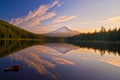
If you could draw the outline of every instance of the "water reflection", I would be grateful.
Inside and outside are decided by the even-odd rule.
[[[49,47],[40,45],[38,46],[36,46],[28,48],[19,52],[19,53],[8,56],[13,60],[15,60],[24,62],[29,68],[33,68],[34,69],[41,74],[48,75],[50,75],[52,78],[57,79],[58,75],[58,73],[49,71],[49,69],[51,69],[55,67],[57,65],[55,64],[70,65],[74,65],[74,64],[73,62],[66,59],[64,59],[59,56],[60,54],[58,53],[53,49]],[[47,57],[47,58],[44,57],[48,56]]]
[[[120,71],[120,64],[119,49],[118,45],[120,44],[110,44],[107,48],[104,44],[105,48],[100,44],[91,44],[90,46],[90,42],[87,46],[87,44],[82,44],[80,43],[75,45],[71,44],[63,43],[50,43],[31,41],[0,41],[1,45],[0,46],[1,47],[0,52],[1,55],[0,56],[1,57],[0,62],[1,65],[0,66],[3,71],[5,67],[18,64],[23,66],[24,68],[18,73],[21,73],[15,76],[19,77],[17,79],[13,78],[10,78],[12,80],[16,80],[22,77],[22,80],[28,79],[31,80],[39,79],[48,80],[87,80],[91,78],[92,80],[97,80],[106,79],[111,80],[116,79],[114,80],[119,80],[120,78],[118,74],[120,74],[119,69]],[[0,78],[1,79],[7,80],[5,76],[6,74],[0,70],[0,75],[4,76]],[[7,73],[8,75],[9,78],[10,76],[10,75],[14,75],[17,73]],[[104,71],[108,71],[109,74],[105,74]],[[114,48],[110,50],[110,47]],[[108,69],[104,69],[105,66]],[[114,47],[111,46],[115,45],[114,46]],[[111,64],[112,66],[112,67],[110,66]],[[96,76],[92,76],[94,75],[96,75]],[[116,48],[118,49],[113,49]],[[114,69],[115,71],[112,70]],[[87,77],[82,77],[85,76]]]
[[[120,55],[120,46],[119,48],[120,44],[120,43],[106,42],[70,42],[70,44],[73,44],[80,47],[81,48],[94,49],[94,51],[99,50],[101,54],[102,57],[107,51],[110,55],[111,54],[118,55],[116,54]]]
[[[44,42],[34,41],[30,40],[24,41],[26,40],[0,40],[0,57],[3,57],[13,53],[19,51],[28,47],[31,46],[38,44],[44,44]]]
[[[79,47],[71,44],[63,43],[48,43],[50,44],[45,44],[45,46],[47,46],[56,50],[60,53],[65,54],[73,50],[78,49],[79,49]]]
[[[115,59],[105,60],[100,59],[99,61],[107,63],[117,67],[120,67],[120,59],[117,59],[113,60]]]

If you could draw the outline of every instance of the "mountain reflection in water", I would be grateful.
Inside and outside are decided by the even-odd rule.
[[[97,44],[96,45],[95,50],[94,48],[95,44],[91,44],[90,46],[90,42],[87,47],[87,44],[77,44],[77,46],[72,44],[62,43],[50,43],[31,41],[1,41],[0,50],[0,65],[1,69],[4,70],[5,67],[18,64],[22,65],[24,67],[21,71],[17,72],[20,74],[12,73],[10,72],[6,73],[0,70],[0,75],[3,77],[0,77],[0,79],[5,80],[9,79],[14,80],[18,80],[19,78],[23,80],[29,79],[30,80],[40,79],[47,80],[89,80],[87,79],[98,80],[104,79],[113,80],[119,80],[120,78],[119,76],[120,72],[120,58],[119,47],[116,49],[116,44],[110,44],[107,49],[107,47],[103,48],[101,45]],[[112,50],[110,50],[110,46],[111,47],[114,46]],[[12,75],[16,76],[15,78],[10,76],[14,76]],[[120,45],[118,43],[117,46],[119,46]],[[107,73],[104,72],[107,71]],[[95,75],[97,76],[92,76]],[[113,70],[114,68],[114,72]]]
[[[57,55],[57,51],[54,50],[48,47],[39,45],[40,46],[36,46],[28,48],[24,50],[17,54],[10,55],[10,57],[13,61],[14,60],[22,61],[27,64],[29,68],[32,68],[39,72],[41,74],[46,74],[51,76],[56,79],[58,75],[56,74],[58,73],[53,73],[48,70],[47,68],[51,68],[51,69],[55,67],[57,65],[53,63],[68,65],[74,65],[74,63],[70,61],[63,58],[59,57],[60,54],[58,53]],[[47,57],[47,58],[44,57],[48,56]]]

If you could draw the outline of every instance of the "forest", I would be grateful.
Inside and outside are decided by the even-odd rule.
[[[5,21],[1,20],[0,21],[0,40],[37,40],[41,41],[45,42],[43,41],[50,42],[58,42],[59,40],[59,38],[57,37],[50,37],[43,35],[33,33],[20,28],[9,23]]]
[[[5,21],[1,20],[0,21],[0,39],[43,39],[44,35],[40,35],[32,33],[20,28],[13,25]]]
[[[78,41],[76,42],[83,41],[120,41],[120,27],[119,29],[115,28],[111,30],[112,29],[107,30],[102,26],[100,30],[97,32],[95,29],[95,32],[91,33],[90,32],[86,33],[82,33],[78,35],[71,37],[64,38],[66,39],[64,40],[70,42],[74,41]]]
[[[63,41],[68,42],[72,42],[87,41],[118,41],[119,43],[120,39],[120,28],[118,29],[116,28],[107,30],[102,26],[100,30],[98,31],[95,30],[93,33],[87,32],[89,33],[81,33],[78,35],[70,37],[62,38],[64,37],[59,38],[61,37],[50,37],[43,35],[37,34],[30,32],[27,31],[11,24],[5,21],[1,20],[0,21],[0,39],[4,39],[2,40],[9,39],[14,39],[12,40],[17,39],[29,39],[27,40],[32,39],[36,39],[49,42],[55,42],[60,41],[65,42]]]

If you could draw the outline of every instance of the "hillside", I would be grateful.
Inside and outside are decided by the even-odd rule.
[[[26,39],[35,39],[38,38],[36,39],[41,38],[43,37],[43,35],[39,35],[32,33],[20,28],[9,23],[5,21],[1,20],[0,21],[0,38],[6,39],[10,38],[14,39],[18,38],[17,39],[21,38],[24,39],[28,38]]]

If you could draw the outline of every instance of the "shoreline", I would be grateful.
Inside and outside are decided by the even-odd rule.
[[[70,40],[66,41],[63,42],[67,43],[119,43],[120,45],[120,41],[86,41],[88,40],[80,41],[75,41]],[[0,40],[26,40],[30,41],[28,40],[39,41],[46,41],[43,39],[11,39],[13,38],[9,39],[0,38]]]
[[[0,40],[35,40],[44,41],[41,39],[11,39],[13,38],[9,39],[0,38]]]
[[[101,44],[105,43],[105,44],[109,43],[113,44],[112,43],[120,44],[120,41],[72,41],[68,40],[70,41],[66,41],[64,42],[71,43],[103,43]]]

